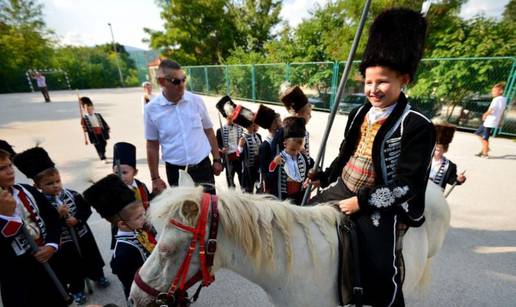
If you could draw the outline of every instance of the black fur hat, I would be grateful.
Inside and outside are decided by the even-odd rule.
[[[118,159],[120,164],[121,164],[129,165],[136,169],[136,147],[132,144],[124,142],[119,142],[115,144],[114,143],[113,151],[114,149],[113,162],[113,168],[116,164]]]
[[[360,66],[360,72],[365,78],[365,71],[368,67],[377,66],[386,66],[402,74],[408,74],[410,77],[410,81],[413,81],[419,63],[422,58],[427,28],[427,23],[424,17],[418,12],[402,8],[385,10],[375,19],[371,27],[368,40]]]
[[[56,167],[54,163],[50,158],[47,152],[43,148],[39,147],[34,147],[29,149],[14,156],[13,161],[14,165],[28,178],[33,179],[40,173],[50,168]]]
[[[83,96],[85,97],[80,97],[79,99],[81,103],[81,104],[83,107],[86,106],[93,106],[93,103],[89,97]]]
[[[306,123],[305,119],[301,117],[291,116],[292,117],[288,117],[283,120],[284,134],[284,139],[293,138],[304,138],[306,133],[306,126],[305,128]]]
[[[437,124],[435,125],[436,133],[436,144],[439,144],[444,146],[447,148],[450,143],[452,142],[456,128],[455,126],[448,124]]]
[[[250,127],[253,123],[254,117],[254,113],[249,109],[241,105],[238,105],[235,109],[233,113],[233,122],[245,128]]]
[[[237,106],[232,100],[229,96],[224,96],[217,102],[216,106],[219,111],[224,118],[226,118],[228,114],[228,113],[232,113]]]
[[[261,104],[255,116],[254,121],[256,124],[265,129],[269,129],[272,125],[277,115],[275,111],[272,109],[262,104]]]
[[[299,86],[295,86],[290,88],[289,88],[281,98],[282,103],[284,104],[288,111],[294,110],[295,112],[299,112],[307,103],[308,105],[308,99],[307,97],[300,88]]]
[[[1,149],[9,153],[11,158],[12,159],[15,154],[16,156],[16,153],[12,147],[8,142],[4,140],[0,140],[0,149]]]
[[[109,221],[121,211],[126,206],[136,201],[135,193],[117,176],[113,174],[110,174],[95,183],[83,192],[84,197],[88,203],[90,203],[103,218]]]

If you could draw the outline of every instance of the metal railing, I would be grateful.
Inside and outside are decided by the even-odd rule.
[[[516,107],[515,103],[516,81],[516,57],[477,57],[475,58],[441,58],[423,59],[419,67],[415,82],[410,85],[406,92],[412,105],[431,118],[440,117],[464,129],[476,129],[481,123],[481,116],[487,109],[491,101],[490,92],[494,84],[505,81],[506,85],[504,96],[508,97],[508,104],[503,121],[497,132],[498,134],[516,136]],[[339,80],[344,68],[344,62],[308,62],[306,63],[286,63],[188,66],[184,67],[189,77],[188,86],[189,90],[206,95],[229,95],[236,99],[277,104],[279,88],[283,82],[288,81],[292,84],[301,86],[316,110],[328,110],[335,102],[335,96]],[[359,61],[354,61],[344,97],[339,103],[339,111],[343,113],[349,112],[353,107],[364,102],[363,89],[363,81],[358,69]]]

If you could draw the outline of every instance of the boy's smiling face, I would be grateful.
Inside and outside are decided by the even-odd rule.
[[[374,107],[385,108],[395,103],[399,97],[402,87],[408,84],[410,80],[408,74],[401,74],[387,67],[379,66],[371,66],[366,69],[365,74],[365,79],[364,92],[370,102]]]

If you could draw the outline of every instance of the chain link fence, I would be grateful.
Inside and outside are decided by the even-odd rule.
[[[516,105],[515,101],[516,83],[516,57],[485,57],[481,58],[450,58],[422,59],[415,81],[405,91],[412,105],[430,118],[439,117],[464,129],[476,129],[480,124],[482,115],[488,108],[492,98],[490,92],[493,85],[500,82],[506,82],[505,92],[508,102],[503,121],[498,130],[497,134],[516,136]],[[280,85],[287,80],[293,85],[299,85],[307,95],[314,108],[318,110],[329,110],[335,102],[337,88],[346,62],[310,62],[308,63],[293,63],[230,65],[188,66],[185,69],[189,77],[188,87],[190,91],[206,95],[229,95],[234,98],[256,102],[279,104],[278,95]],[[365,102],[366,98],[363,94],[363,81],[358,69],[359,61],[354,61],[343,99],[339,103],[339,113],[348,113],[355,107]]]

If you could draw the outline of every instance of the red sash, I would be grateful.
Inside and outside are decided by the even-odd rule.
[[[25,193],[21,190],[17,190],[20,191],[18,195],[21,201],[25,208],[29,213],[30,214],[30,218],[36,225],[39,228],[40,234],[39,238],[35,240],[38,245],[41,246],[44,244],[43,238],[43,234],[40,227],[39,227],[35,212],[33,208],[30,204]]]

